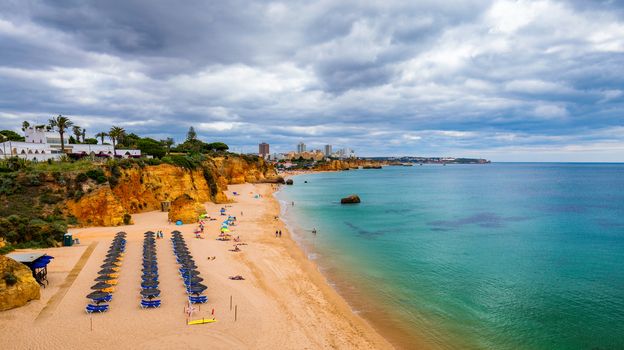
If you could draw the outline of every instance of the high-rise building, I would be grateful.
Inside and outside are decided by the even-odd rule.
[[[269,145],[269,144],[264,142],[259,144],[259,156],[265,158],[266,158],[266,156],[270,154]]]
[[[305,143],[301,142],[297,145],[297,153],[302,153],[306,152],[306,147]]]
[[[332,154],[332,145],[328,144],[324,146],[324,154],[326,157],[330,157]]]

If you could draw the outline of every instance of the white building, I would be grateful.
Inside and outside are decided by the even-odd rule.
[[[25,142],[15,141],[8,141],[0,143],[0,158],[7,158],[15,156],[29,160],[38,161],[44,161],[50,159],[58,159],[62,154],[61,149],[60,134],[57,132],[50,132],[42,128],[28,127],[25,132]],[[113,145],[73,144],[65,144],[65,152],[68,154],[97,157],[113,157]],[[141,156],[141,150],[118,149],[114,151],[117,158],[137,158]]]

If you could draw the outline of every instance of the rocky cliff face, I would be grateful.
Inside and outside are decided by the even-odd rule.
[[[27,266],[7,257],[0,255],[0,311],[6,310],[25,305],[28,301],[40,298],[40,288],[38,284],[32,276],[32,272]],[[13,276],[16,280],[14,284],[10,283]]]
[[[227,185],[248,182],[271,182],[276,181],[277,175],[274,168],[261,159],[247,159],[239,157],[219,157],[206,160],[198,168],[191,170],[168,164],[121,169],[117,184],[113,186],[106,184],[94,190],[76,201],[70,200],[66,203],[67,213],[75,217],[80,225],[112,226],[123,224],[125,218],[127,223],[130,214],[161,209],[161,202],[172,202],[182,196],[187,195],[198,203],[210,201],[218,203],[224,203],[228,201],[223,191],[227,189]]]
[[[339,171],[344,170],[355,169],[360,167],[373,168],[377,168],[386,163],[380,162],[357,159],[347,159],[343,160],[334,160],[324,163],[320,164],[315,167],[315,170],[326,171]]]
[[[188,195],[184,194],[175,199],[172,203],[168,214],[169,221],[175,222],[179,220],[185,224],[196,223],[201,214],[206,214],[205,206],[200,203]]]

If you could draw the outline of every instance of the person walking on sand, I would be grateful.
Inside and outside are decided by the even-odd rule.
[[[282,235],[282,231],[280,230],[279,230],[279,235],[280,239]]]
[[[278,232],[276,229],[275,235],[276,239],[278,236]]]

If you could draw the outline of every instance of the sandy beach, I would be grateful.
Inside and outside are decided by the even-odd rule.
[[[237,225],[232,227],[232,236],[247,244],[240,246],[241,252],[232,252],[234,241],[225,242],[216,240],[222,218],[218,213],[222,205],[206,203],[208,214],[218,220],[207,222],[204,239],[195,239],[193,232],[197,225],[168,225],[166,212],[152,212],[133,215],[134,225],[118,227],[97,227],[70,230],[82,242],[79,246],[45,249],[46,253],[55,257],[49,268],[49,286],[42,289],[42,298],[23,307],[0,313],[0,348],[5,349],[111,349],[170,349],[174,348],[217,349],[388,349],[393,347],[363,319],[353,312],[291,238],[284,224],[275,218],[279,213],[279,203],[272,196],[273,186],[269,184],[230,185],[227,196],[235,202],[226,206],[228,214],[237,216]],[[89,315],[84,312],[91,286],[114,234],[120,231],[127,232],[127,248],[110,311],[104,314]],[[182,231],[207,287],[208,303],[197,307],[190,319],[217,318],[217,323],[189,326],[185,312],[187,297],[179,275],[169,238],[172,230]],[[164,230],[166,239],[156,241],[159,266],[162,308],[143,311],[139,306],[141,248],[144,231]],[[246,280],[238,281],[228,279],[233,275],[242,275]],[[282,230],[282,238],[275,238],[275,230]],[[234,307],[230,311],[230,297]]]

